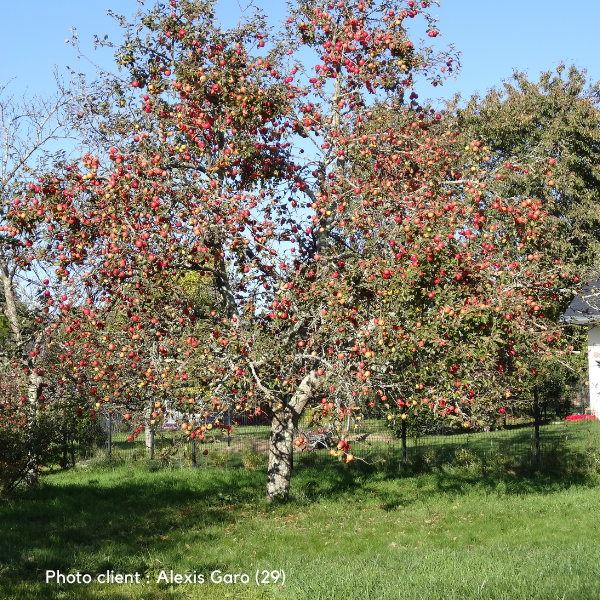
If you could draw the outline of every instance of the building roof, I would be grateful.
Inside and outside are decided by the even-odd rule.
[[[600,322],[600,280],[595,280],[586,285],[581,294],[575,297],[567,309],[560,318],[560,322],[576,325],[585,325]]]

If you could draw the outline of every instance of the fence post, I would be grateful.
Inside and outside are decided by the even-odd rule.
[[[401,431],[402,453],[402,465],[404,468],[407,464],[407,427],[406,420],[402,418]]]
[[[108,454],[108,461],[110,464],[112,457],[112,412],[110,409],[108,412],[107,424],[108,436],[107,434]]]
[[[227,444],[229,448],[231,445],[231,430],[232,410],[232,404],[229,404],[228,411],[228,421],[227,426],[228,424],[227,437]]]
[[[153,426],[150,426],[150,460],[154,460],[155,443],[155,439],[154,430]]]
[[[538,396],[538,389],[536,384],[533,391],[534,393],[534,408],[535,436],[535,455],[536,465],[539,465],[540,455],[540,416]]]
[[[196,442],[195,438],[191,438],[192,454],[192,468],[196,470],[197,465],[196,454]]]
[[[63,422],[62,433],[63,433],[62,456],[61,460],[60,465],[63,469],[67,468],[68,456],[69,435],[69,431],[66,422]]]

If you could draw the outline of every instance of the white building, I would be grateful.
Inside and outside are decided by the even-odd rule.
[[[575,297],[566,311],[561,317],[561,321],[572,325],[588,327],[588,341],[587,345],[589,376],[589,389],[590,409],[593,414],[600,418],[600,281],[593,281],[586,286],[580,295]]]

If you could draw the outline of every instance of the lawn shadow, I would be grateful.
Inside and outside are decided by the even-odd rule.
[[[8,503],[0,504],[0,584],[41,581],[47,570],[88,573],[93,576],[108,571],[145,574],[159,569],[169,569],[175,566],[156,562],[155,549],[160,547],[160,556],[178,556],[185,547],[184,535],[185,530],[207,528],[202,540],[209,545],[219,529],[210,526],[231,524],[240,504],[256,504],[258,497],[263,498],[266,479],[265,474],[236,471],[186,472],[185,476],[165,470],[152,473],[139,467],[114,470],[112,478],[108,469],[81,470],[81,483],[63,483],[61,477],[42,478],[42,484],[38,490],[22,490]],[[220,566],[210,564],[197,564],[200,569],[211,571]]]
[[[536,458],[535,448],[528,450],[529,435],[524,431],[522,439],[512,437],[510,443],[524,449],[522,453],[502,451],[492,454],[484,452],[475,444],[447,444],[434,451],[426,446],[413,450],[406,464],[395,454],[385,465],[358,463],[351,465],[331,464],[326,468],[322,465],[297,469],[294,474],[292,493],[288,502],[310,503],[319,500],[338,500],[346,496],[354,496],[357,502],[363,501],[375,481],[388,483],[384,491],[378,491],[378,499],[385,508],[392,509],[417,499],[422,499],[441,494],[463,494],[475,491],[482,494],[510,494],[517,495],[554,493],[575,486],[597,486],[600,480],[600,454],[597,449],[583,446],[569,446],[559,438]]]

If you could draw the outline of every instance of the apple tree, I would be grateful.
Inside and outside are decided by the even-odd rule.
[[[371,160],[362,149],[371,106],[387,97],[400,104],[418,75],[439,84],[455,58],[412,43],[405,24],[421,16],[431,39],[439,35],[426,3],[301,3],[293,7],[282,31],[271,33],[260,13],[231,30],[216,27],[211,3],[162,4],[141,17],[141,26],[128,26],[125,44],[117,50],[117,62],[130,73],[131,92],[120,91],[119,105],[137,95],[140,105],[128,139],[124,137],[106,153],[88,154],[81,161],[47,177],[55,185],[42,195],[50,242],[48,253],[60,265],[55,273],[65,288],[47,295],[60,309],[60,321],[53,323],[71,338],[59,356],[58,385],[68,380],[82,397],[103,401],[143,401],[166,388],[183,403],[198,403],[184,394],[190,377],[211,391],[206,396],[215,408],[230,403],[251,413],[267,412],[272,418],[268,497],[288,493],[293,431],[307,404],[330,394],[331,415],[358,404],[356,381],[348,377],[344,359],[358,356],[335,310],[328,316],[333,296],[329,279],[346,264],[355,277],[362,261],[341,215],[364,192],[352,182],[358,163]],[[220,306],[207,318],[175,284],[191,270],[210,280]],[[358,328],[374,308],[361,288],[348,309],[350,321]],[[107,331],[107,314],[118,327]]]
[[[538,194],[508,192],[503,163],[499,165],[486,142],[458,129],[455,117],[415,105],[414,109],[381,107],[378,115],[380,136],[373,136],[377,175],[369,174],[373,197],[354,209],[355,239],[363,239],[372,261],[363,260],[366,275],[378,284],[376,291],[385,305],[369,333],[378,332],[378,344],[384,351],[376,369],[372,364],[368,371],[372,384],[374,372],[379,375],[378,396],[384,400],[390,419],[408,419],[416,413],[467,428],[492,424],[508,408],[518,410],[531,400],[524,394],[532,376],[555,362],[568,344],[562,337],[558,319],[573,290],[578,288],[582,264],[578,252],[564,246],[572,224],[555,213],[555,201],[550,182],[539,187]],[[514,183],[525,187],[539,172],[540,162],[525,155],[511,176]],[[365,167],[361,187],[368,181]]]
[[[562,302],[549,317],[554,320],[565,310],[578,286],[578,280],[597,276],[598,230],[599,217],[598,206],[600,163],[598,151],[598,83],[590,83],[584,71],[560,64],[555,71],[542,72],[537,80],[530,79],[523,73],[517,72],[500,86],[489,91],[481,97],[474,96],[461,108],[457,99],[450,103],[449,110],[456,116],[456,127],[467,138],[483,139],[488,146],[489,164],[501,178],[499,184],[505,197],[539,198],[552,216],[570,224],[554,242],[555,252],[565,265],[578,265],[573,280],[561,274],[561,288],[569,293],[562,294]],[[530,365],[536,374],[521,381],[525,389],[537,384],[542,390],[548,381],[558,379],[564,382],[562,386],[583,378],[586,367],[568,350],[585,346],[585,333],[579,328],[562,327],[561,336],[565,346],[543,370]],[[553,385],[555,395],[561,387],[556,380]]]
[[[115,87],[115,103],[130,107],[130,121],[121,122],[108,152],[96,151],[46,177],[54,185],[37,197],[48,225],[48,254],[57,264],[58,287],[46,291],[61,315],[51,327],[64,338],[53,371],[58,385],[73,387],[82,403],[132,407],[158,401],[153,419],[159,419],[167,401],[191,412],[184,435],[208,436],[207,412],[231,406],[250,415],[267,414],[271,420],[267,497],[285,496],[289,490],[295,428],[308,407],[315,420],[338,425],[350,415],[375,408],[408,420],[424,410],[468,428],[493,416],[515,395],[510,375],[523,368],[523,355],[547,359],[561,338],[555,321],[565,281],[574,282],[574,267],[561,257],[559,242],[571,224],[551,213],[552,194],[507,194],[504,174],[481,138],[460,130],[453,115],[430,110],[419,103],[416,88],[428,81],[437,86],[456,68],[457,56],[413,42],[413,30],[423,25],[433,44],[440,34],[427,2],[296,2],[280,31],[271,31],[259,12],[228,31],[215,23],[212,3],[188,2],[160,4],[126,27],[126,42],[115,53],[125,75]],[[192,273],[212,287],[214,306],[208,311],[185,281]],[[351,463],[351,440],[341,439],[334,453]],[[524,182],[532,174],[524,167],[513,172]],[[32,210],[33,195],[23,210]]]

